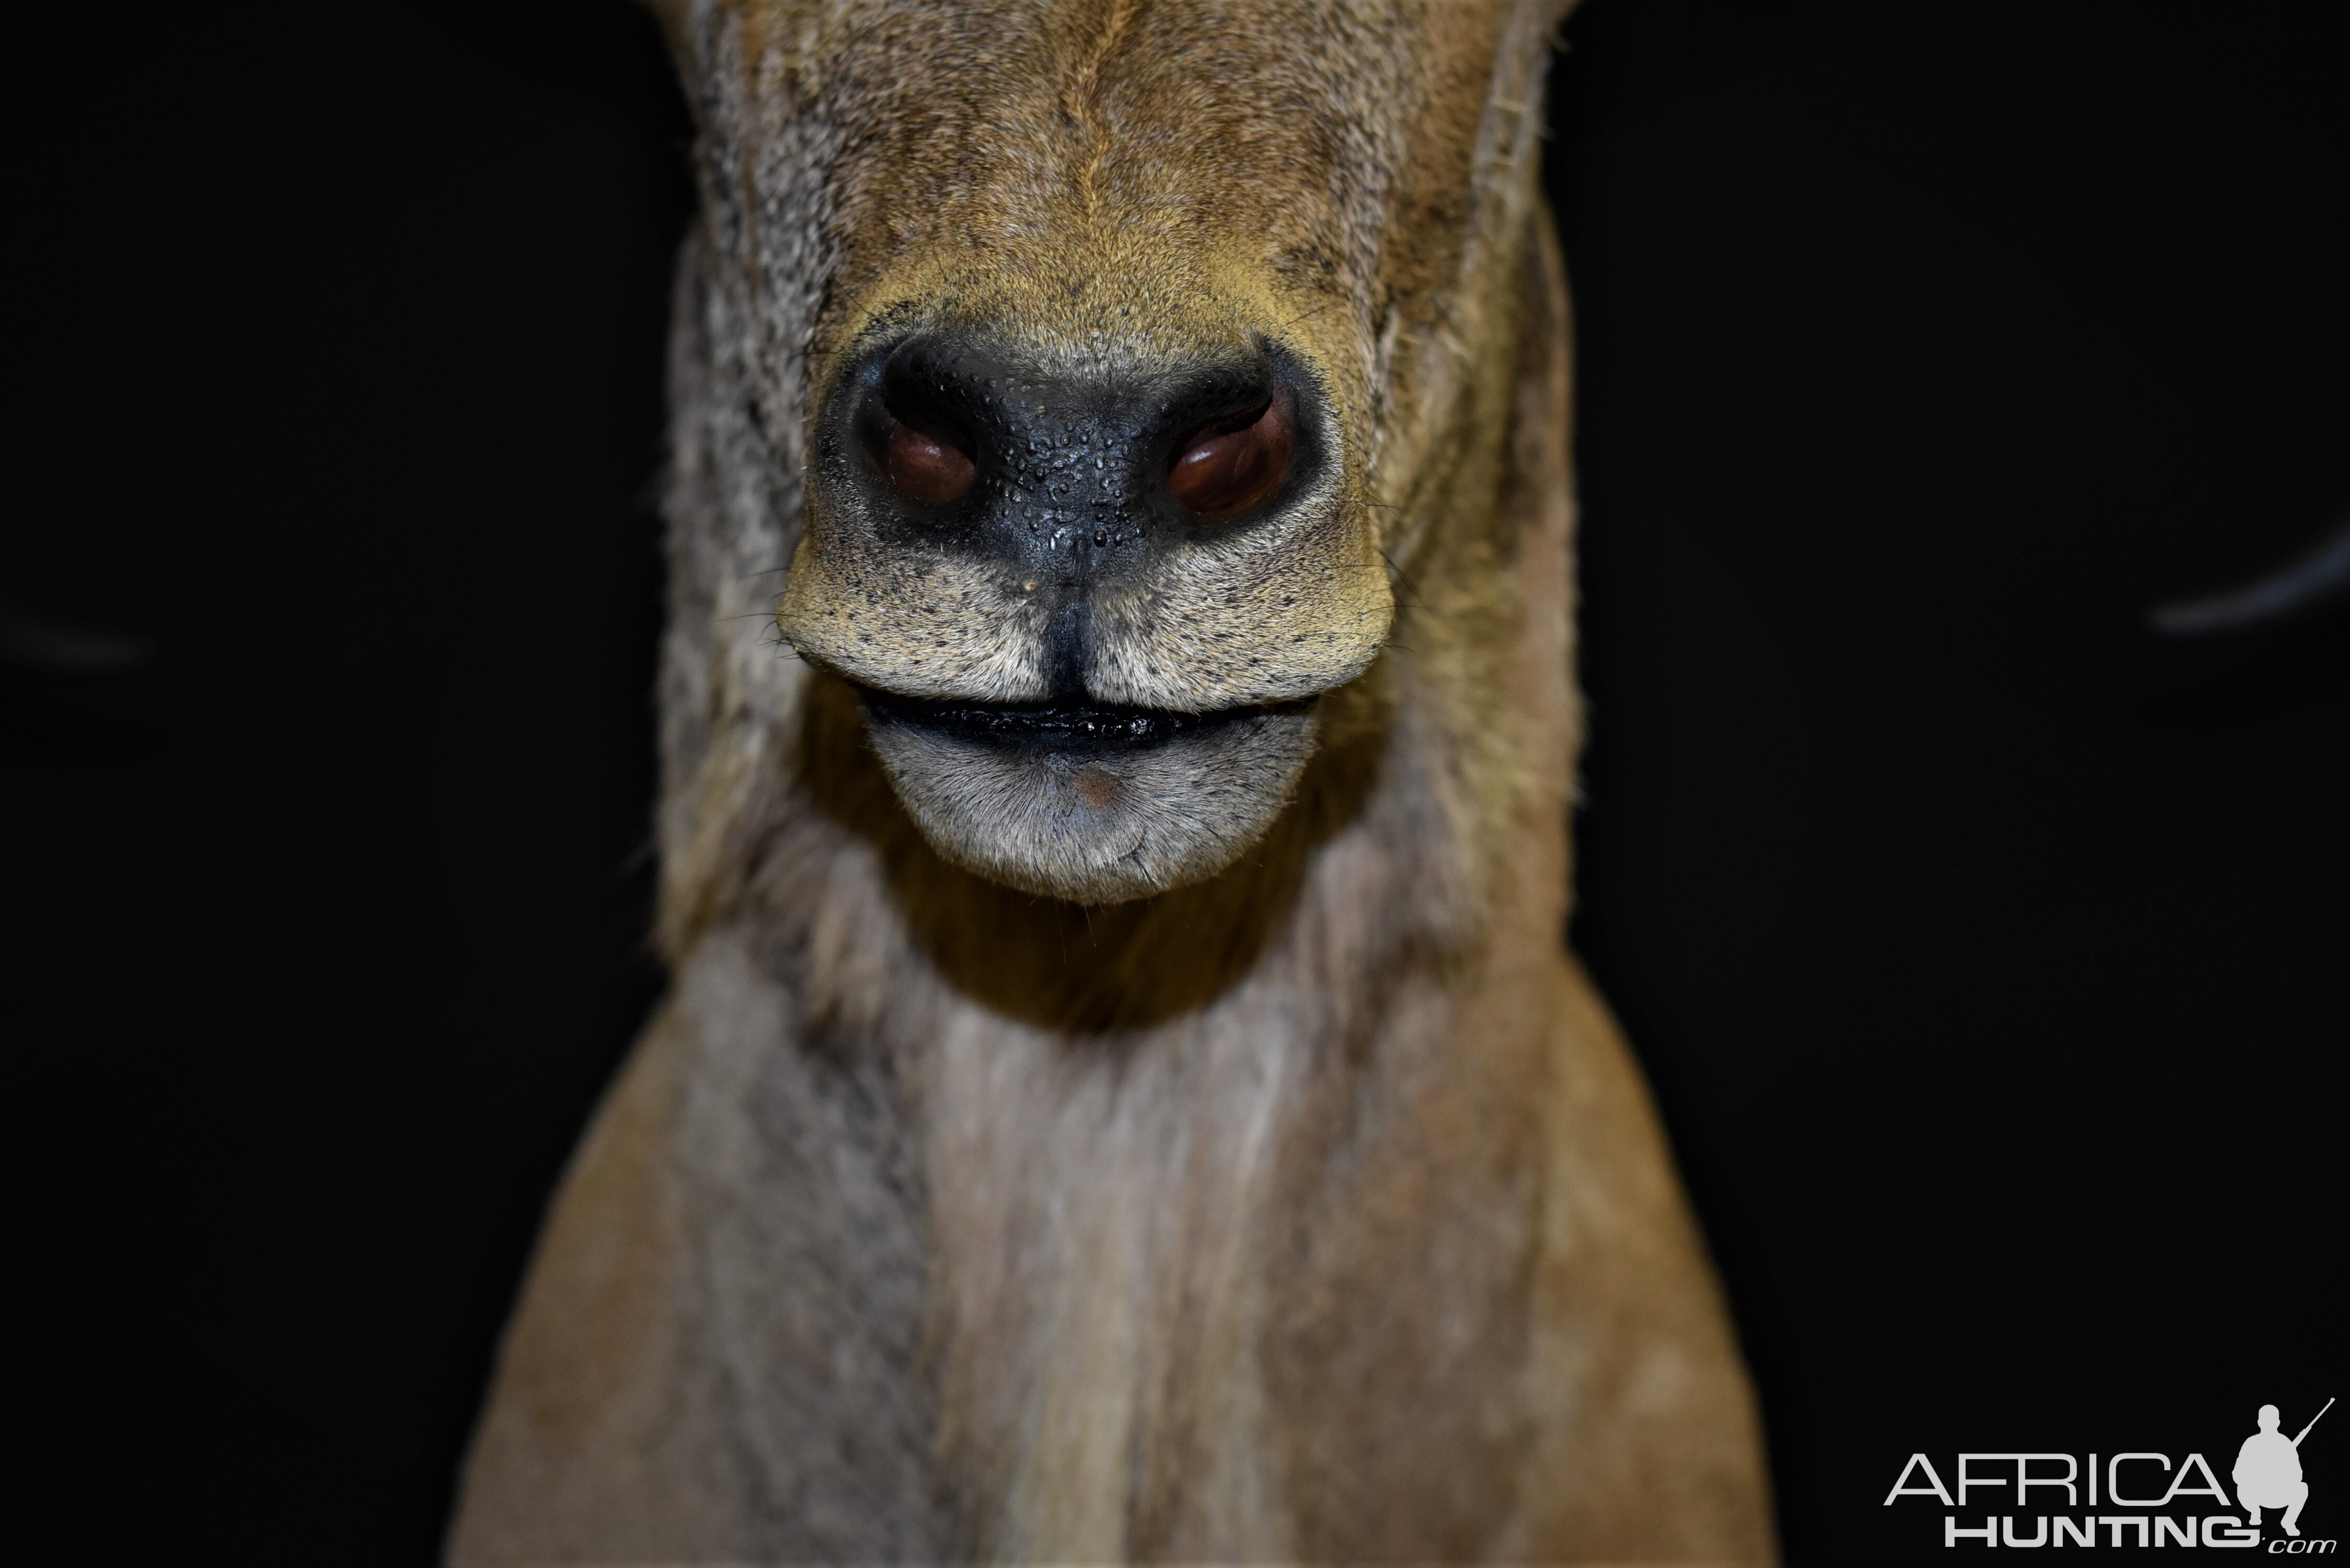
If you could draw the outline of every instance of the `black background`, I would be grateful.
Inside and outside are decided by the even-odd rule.
[[[2350,256],[2333,232],[2350,186],[2350,12],[2333,5],[2102,7],[1596,0],[1569,26],[1550,167],[1579,309],[1585,674],[1594,702],[1575,936],[1647,1062],[1726,1278],[1763,1397],[1792,1558],[1877,1563],[1941,1552],[1937,1505],[1878,1506],[1911,1450],[2205,1451],[2221,1474],[2262,1401],[2294,1426],[2340,1391],[2341,1056],[2350,1039],[2350,613],[2194,645],[2150,636],[2147,605],[2237,583],[2294,556],[2350,504]],[[651,26],[616,0],[234,13],[138,5],[9,12],[10,468],[0,578],[11,625],[112,632],[146,654],[114,674],[0,669],[0,864],[5,951],[12,1538],[93,1557],[306,1562],[429,1558],[498,1325],[559,1162],[660,981],[644,950],[661,348],[671,254],[689,213],[685,119]],[[2306,1444],[2313,1535],[2338,1535],[2350,1420],[2337,1410]]]

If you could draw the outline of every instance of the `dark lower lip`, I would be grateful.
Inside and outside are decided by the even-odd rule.
[[[1312,701],[1250,706],[1198,713],[1066,701],[989,704],[909,698],[871,688],[859,688],[869,717],[907,724],[996,749],[1065,752],[1097,752],[1148,748],[1249,719],[1305,711]]]

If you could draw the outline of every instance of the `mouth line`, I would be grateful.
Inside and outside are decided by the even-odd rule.
[[[1315,698],[1195,712],[1095,703],[1080,700],[1050,700],[1036,702],[991,703],[914,698],[859,685],[859,693],[868,717],[903,723],[995,749],[1077,753],[1140,750],[1248,720],[1305,711]]]

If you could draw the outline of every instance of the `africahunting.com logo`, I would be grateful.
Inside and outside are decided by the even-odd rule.
[[[2334,1402],[2331,1398],[2293,1437],[2283,1435],[2279,1407],[2265,1404],[2257,1410],[2257,1429],[2241,1442],[2225,1487],[2202,1453],[2189,1453],[2175,1465],[2168,1455],[2143,1450],[2079,1458],[2067,1453],[1959,1453],[1949,1485],[1925,1453],[1913,1453],[1884,1501],[1887,1508],[1912,1499],[1930,1499],[1939,1505],[1944,1547],[2163,1547],[2262,1548],[2272,1555],[2331,1554],[2338,1542],[2304,1536],[2299,1524],[2311,1490],[2303,1465],[2303,1442]],[[1970,1514],[1970,1493],[1994,1490],[1997,1496],[1971,1499],[1975,1508],[2008,1504],[2013,1511]],[[2054,1493],[2064,1496],[2058,1512]]]

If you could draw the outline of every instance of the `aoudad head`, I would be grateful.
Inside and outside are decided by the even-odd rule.
[[[1525,139],[1556,4],[1330,5],[1295,1],[688,0],[664,12],[696,103],[712,248],[756,361],[747,369],[763,417],[793,419],[805,464],[805,519],[776,613],[797,655],[857,691],[870,741],[904,809],[945,858],[1011,888],[1088,904],[1128,901],[1214,876],[1259,840],[1294,796],[1332,699],[1381,659],[1395,614],[1394,558],[1427,490],[1424,459],[1443,447],[1458,356],[1476,354],[1473,290],[1497,138]]]

